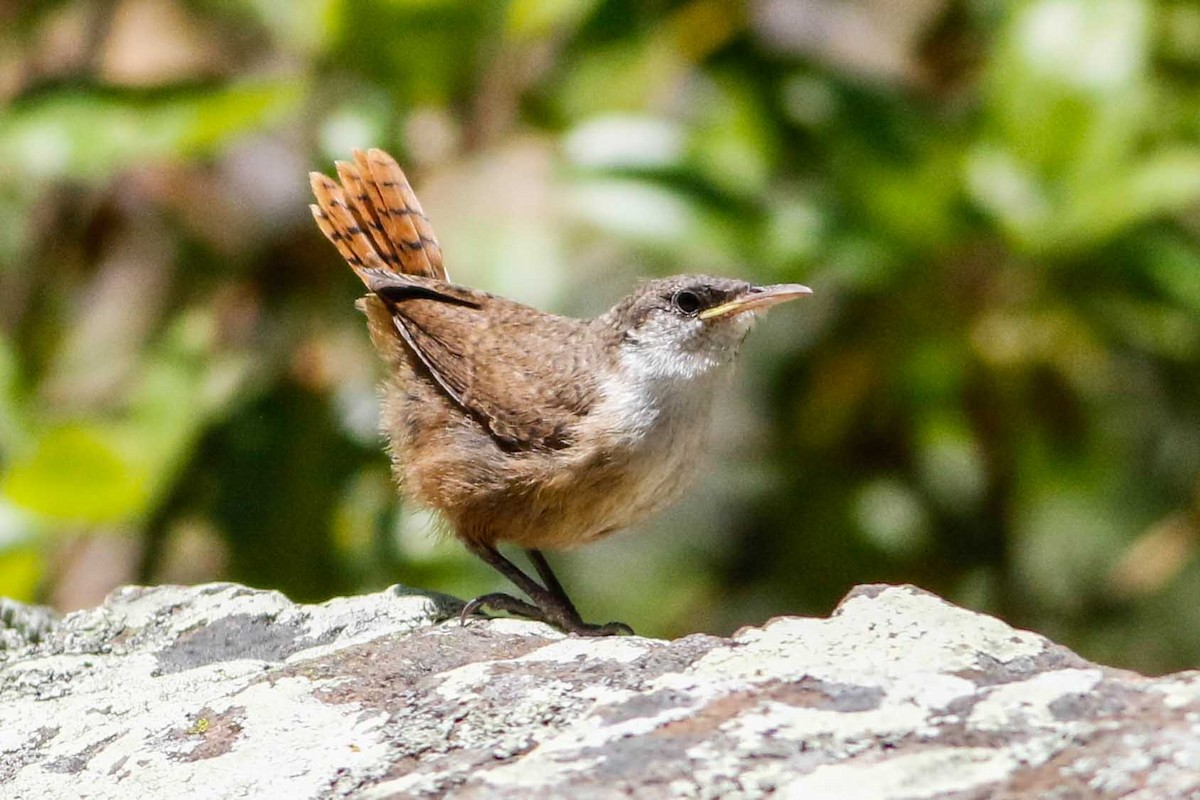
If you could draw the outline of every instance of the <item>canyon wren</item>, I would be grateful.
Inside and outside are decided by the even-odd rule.
[[[310,207],[319,226],[369,291],[357,306],[367,315],[370,338],[389,369],[382,395],[382,428],[387,437],[394,472],[404,497],[438,511],[458,539],[472,552],[510,579],[529,600],[502,593],[485,594],[466,604],[461,618],[486,608],[546,622],[570,633],[593,636],[633,632],[625,623],[585,624],[550,568],[542,550],[568,548],[594,541],[640,520],[674,501],[693,477],[705,441],[715,395],[757,313],[773,305],[812,293],[796,283],[761,286],[721,277],[682,275],[645,282],[605,313],[588,321],[549,314],[507,299],[451,283],[434,232],[398,163],[382,150],[374,149],[335,165],[342,185],[319,173],[309,175],[317,203]],[[498,551],[502,543],[524,548],[541,582],[533,578]]]

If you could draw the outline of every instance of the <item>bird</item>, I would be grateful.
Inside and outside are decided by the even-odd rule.
[[[561,316],[451,281],[434,230],[398,162],[381,149],[354,150],[352,160],[334,162],[340,183],[320,172],[310,173],[315,222],[367,289],[356,305],[366,314],[369,337],[385,366],[380,419],[398,489],[405,499],[438,512],[446,527],[467,549],[506,577],[525,595],[491,592],[464,604],[462,620],[487,609],[545,622],[573,635],[598,636],[633,633],[626,623],[584,623],[542,551],[568,549],[594,542],[642,520],[676,501],[693,479],[706,444],[714,398],[731,373],[739,347],[758,315],[771,306],[811,294],[811,288],[797,284],[758,285],[731,278],[686,274],[645,281],[607,311],[587,320]],[[500,546],[523,548],[538,577],[533,577],[501,552]]]

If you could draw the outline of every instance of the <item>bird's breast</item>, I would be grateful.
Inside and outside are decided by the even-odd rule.
[[[591,536],[598,536],[617,528],[625,527],[661,509],[679,497],[696,473],[708,435],[712,407],[720,376],[714,375],[671,381],[617,373],[604,381],[601,400],[587,417],[585,439],[604,444],[590,453],[589,462],[603,464],[605,489],[602,513],[598,514]]]

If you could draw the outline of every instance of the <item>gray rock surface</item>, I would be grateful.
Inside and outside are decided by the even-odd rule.
[[[461,798],[753,797],[820,798],[1190,797],[1200,795],[1200,675],[1189,673],[1153,679],[1089,663],[1058,645],[910,587],[867,586],[854,590],[828,619],[779,618],[726,639],[697,635],[670,642],[642,638],[570,639],[540,624],[511,620],[473,621],[465,627],[453,620],[454,600],[397,589],[305,607],[276,593],[219,584],[194,587],[126,588],[100,607],[54,620],[21,609],[0,624],[0,798],[388,798],[442,796]]]

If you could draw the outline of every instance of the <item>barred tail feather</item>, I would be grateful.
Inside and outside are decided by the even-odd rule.
[[[341,185],[319,173],[310,173],[310,181],[317,203],[310,207],[318,226],[367,285],[370,271],[381,271],[428,277],[449,281],[442,263],[442,254],[431,226],[399,165],[383,151],[374,149],[366,153],[354,150],[354,163],[335,162]]]
[[[442,253],[432,227],[400,166],[391,156],[379,149],[372,149],[367,152],[355,151],[354,157],[360,173],[371,187],[379,218],[401,261],[401,271],[410,274],[422,275],[445,281],[449,280],[442,262]]]

